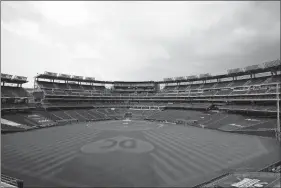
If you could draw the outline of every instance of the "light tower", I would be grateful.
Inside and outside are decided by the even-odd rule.
[[[280,126],[280,104],[279,93],[280,95],[279,83],[277,83],[276,92],[277,109],[277,126],[276,133],[276,137],[279,142],[281,141]]]

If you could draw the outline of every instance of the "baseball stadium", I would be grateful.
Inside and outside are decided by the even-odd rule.
[[[280,186],[280,132],[279,108],[280,96],[280,60],[273,60],[264,63],[231,70],[222,75],[201,74],[197,76],[166,78],[161,81],[141,81],[137,82],[96,80],[95,78],[55,73],[47,71],[34,77],[34,90],[29,91],[22,86],[28,82],[27,77],[1,73],[1,154],[2,184],[12,187],[149,187],[203,187]]]
[[[280,1],[200,1],[166,1],[160,2],[138,1],[11,1],[3,0],[1,4],[1,182],[0,188],[38,188],[53,187],[57,188],[84,187],[148,187],[239,188],[281,187],[281,156],[280,109],[281,85],[280,36]]]

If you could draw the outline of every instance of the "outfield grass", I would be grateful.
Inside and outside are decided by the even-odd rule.
[[[164,124],[141,121],[133,121],[124,123],[124,121],[105,121],[101,122],[82,123],[50,128],[27,132],[2,135],[2,173],[24,180],[26,186],[70,186],[74,187],[93,186],[178,186],[190,186],[195,185],[226,172],[239,168],[247,168],[258,170],[280,159],[280,146],[272,139],[253,136],[235,134],[193,127],[184,127],[177,125]]]

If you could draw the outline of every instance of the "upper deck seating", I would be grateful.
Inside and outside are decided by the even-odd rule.
[[[102,91],[106,89],[105,86],[93,86],[94,90],[98,91]]]
[[[248,92],[248,90],[234,90],[233,93],[232,91],[230,95],[236,95],[247,94]]]
[[[169,93],[165,94],[165,96],[177,96],[179,94],[177,93]]]
[[[275,90],[277,90],[275,86],[275,88],[273,87],[274,88],[270,88],[265,92],[268,93],[276,93],[277,91]]]
[[[251,85],[257,85],[262,83],[267,79],[263,77],[259,78],[256,78],[250,79],[250,82],[246,83],[245,86],[248,85],[246,86]]]
[[[260,88],[262,89],[249,90],[248,94],[257,94],[266,93],[267,92],[267,88]]]
[[[191,86],[190,84],[189,90],[198,89],[200,86],[200,84],[192,84]]]
[[[202,94],[203,93],[195,92],[190,92],[189,96],[198,96]]]
[[[93,86],[89,85],[81,85],[81,87],[85,90],[93,90],[94,89]]]
[[[50,95],[54,94],[53,93],[53,91],[51,90],[44,90],[45,94]]]
[[[167,90],[175,90],[176,86],[174,85],[167,85],[167,87],[166,85],[164,89]]]
[[[54,83],[54,86],[59,89],[65,90],[66,89],[70,89],[68,85],[64,83]]]
[[[218,91],[215,90],[212,90],[208,91],[204,91],[202,94],[202,96],[206,96],[213,95]]]
[[[49,82],[39,81],[37,82],[40,87],[43,88],[50,88],[51,89],[56,87],[52,84],[54,83]]]
[[[187,88],[187,86],[185,85],[179,85],[178,89],[181,90],[186,90]]]
[[[230,81],[223,81],[225,82],[220,82],[213,86],[215,88],[221,88],[226,87],[232,82]]]
[[[226,89],[228,90],[222,90],[218,91],[215,95],[228,95],[234,90],[230,89]]]
[[[232,87],[237,87],[242,86],[249,80],[244,79],[242,80],[237,80],[233,81],[231,85],[228,86]]]
[[[66,95],[64,91],[65,90],[55,90],[54,89],[53,94],[58,95]]]
[[[204,89],[211,88],[216,84],[214,83],[207,83],[203,85],[200,89]]]
[[[276,83],[280,83],[281,82],[280,79],[280,75],[276,75],[272,76],[266,79],[262,84],[267,84]]]
[[[83,90],[85,89],[80,86],[82,85],[74,84],[70,84],[68,85],[70,89],[75,90]]]
[[[82,91],[78,93],[80,94],[78,95],[83,96],[91,96],[91,92],[87,91]]]

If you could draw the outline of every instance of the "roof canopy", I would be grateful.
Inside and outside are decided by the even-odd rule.
[[[15,74],[15,76],[7,74],[1,73],[1,82],[10,83],[21,84],[29,82],[27,81],[27,77],[21,76],[16,76]]]
[[[46,71],[45,73],[37,75],[35,78],[49,79],[51,80],[72,81],[88,83],[92,83],[113,84],[120,84],[124,83],[129,84],[136,84],[140,83],[145,84],[145,83],[149,84],[154,83],[175,83],[186,82],[199,81],[216,79],[220,79],[247,75],[260,73],[276,71],[280,71],[281,69],[280,59],[272,61],[263,63],[263,65],[254,65],[248,66],[242,69],[243,68],[232,69],[228,70],[226,74],[216,75],[212,75],[208,73],[204,74],[200,74],[199,76],[194,75],[192,76],[184,76],[173,78],[166,78],[162,81],[105,81],[97,80],[96,81],[94,77],[87,77],[83,78],[83,76],[78,76],[65,74],[61,74],[49,72]]]

